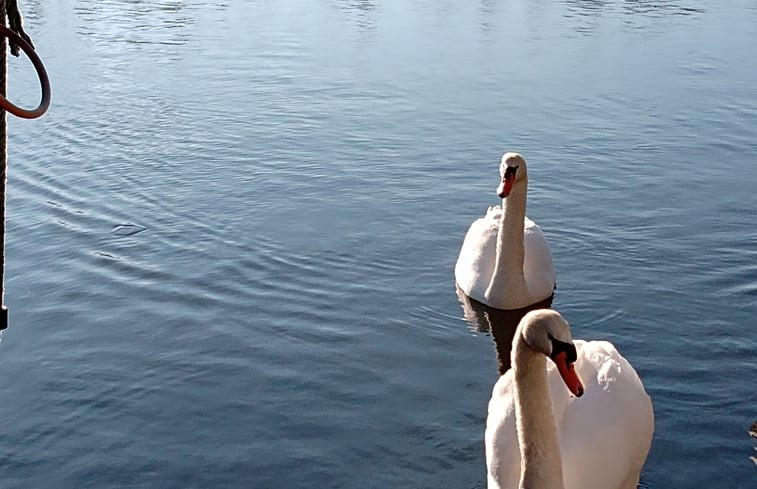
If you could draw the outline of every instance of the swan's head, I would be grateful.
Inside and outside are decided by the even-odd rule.
[[[575,396],[580,397],[583,393],[583,386],[574,369],[574,363],[577,358],[577,352],[572,340],[569,324],[558,312],[551,309],[541,309],[531,311],[524,316],[518,328],[520,334],[525,342],[534,350],[547,356],[555,363],[560,374],[567,387]]]
[[[502,156],[500,168],[500,173],[502,180],[497,190],[498,196],[504,199],[509,195],[514,185],[521,182],[527,181],[527,176],[526,163],[524,159],[519,153],[509,152]]]

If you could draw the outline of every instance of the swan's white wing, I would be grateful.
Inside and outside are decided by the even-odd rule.
[[[466,295],[480,302],[485,303],[484,295],[489,284],[496,262],[496,247],[498,230],[502,211],[500,207],[490,207],[486,215],[472,223],[465,237],[455,268],[455,276],[457,284]]]
[[[513,375],[511,370],[501,376],[495,385],[489,404],[485,435],[485,441],[488,485],[488,489],[505,488],[517,488],[519,483],[521,458],[518,444],[515,413]]]
[[[556,273],[548,243],[539,226],[526,216],[524,230],[524,276],[530,295],[535,303],[545,299],[553,293],[556,282]]]
[[[636,489],[639,475],[650,448],[654,427],[654,419],[651,401],[633,367],[608,342],[575,340],[578,354],[576,370],[586,390],[581,398],[571,396],[552,361],[547,361],[547,372],[556,424],[559,431],[565,489]],[[489,405],[485,439],[489,488],[514,488],[518,486],[520,470],[520,454],[517,440],[512,371],[508,371],[495,385]]]
[[[585,392],[581,398],[571,397],[552,362],[548,362],[548,373],[556,421],[559,428],[565,487],[587,489],[598,488],[607,489],[636,488],[640,471],[646,459],[651,443],[654,426],[652,404],[635,370],[617,351],[613,345],[604,341],[587,342],[577,339],[578,359],[576,363],[576,371],[584,386]]]

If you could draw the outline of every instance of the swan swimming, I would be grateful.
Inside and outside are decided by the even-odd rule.
[[[502,206],[491,206],[485,215],[472,223],[465,237],[455,268],[456,283],[464,293],[473,299],[493,308],[510,310],[524,308],[552,297],[556,284],[556,275],[549,246],[539,226],[526,217],[526,206],[528,179],[525,159],[518,153],[508,152],[502,158],[500,168],[501,181],[497,193],[502,200]]]
[[[569,325],[558,312],[548,309],[530,311],[520,322],[514,336],[511,356],[512,368],[497,381],[489,404],[485,435],[488,489],[540,488],[553,489],[637,489],[640,473],[650,448],[654,429],[654,416],[651,400],[635,370],[610,342],[572,340]]]

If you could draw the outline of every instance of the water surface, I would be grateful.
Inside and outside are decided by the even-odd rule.
[[[553,305],[572,323],[575,337],[611,340],[639,371],[655,405],[656,433],[641,485],[653,488],[754,487],[756,476],[747,429],[756,418],[757,202],[757,115],[756,10],[752,2],[676,1],[235,1],[22,1],[26,24],[51,75],[54,104],[40,121],[10,121],[6,285],[11,324],[0,345],[1,392],[0,485],[5,488],[154,487],[350,488],[355,487],[486,487],[483,439],[487,403],[499,371],[493,338],[466,322],[453,282],[453,266],[468,224],[496,202],[497,166],[503,151],[518,150],[529,160],[529,216],[541,225],[552,247],[559,283]],[[27,107],[35,103],[38,89],[28,62],[13,59],[9,93]]]

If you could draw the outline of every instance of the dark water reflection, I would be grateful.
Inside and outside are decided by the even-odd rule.
[[[492,308],[468,297],[460,288],[456,287],[458,299],[463,309],[463,317],[473,331],[487,333],[491,335],[494,345],[498,375],[503,375],[511,366],[511,358],[512,342],[517,326],[525,314],[533,310],[551,307],[554,295],[540,302],[525,308],[514,310],[504,310]]]
[[[337,5],[340,10],[359,30],[362,35],[373,30],[376,26],[377,6],[375,1],[369,0],[337,0]]]
[[[565,18],[576,18],[575,31],[584,34],[590,34],[606,25],[603,19],[620,19],[626,28],[659,32],[676,16],[693,16],[704,14],[706,10],[701,2],[673,0],[654,1],[642,0],[611,1],[606,0],[565,0],[566,9]]]
[[[653,18],[660,18],[671,15],[689,15],[702,14],[706,12],[702,2],[681,0],[629,0],[621,1],[599,0],[563,0],[570,12],[590,16],[599,16],[604,13],[619,12],[629,16],[639,16]]]
[[[78,25],[78,34],[108,44],[125,42],[129,43],[153,45],[185,45],[189,39],[187,28],[194,24],[196,13],[208,10],[226,9],[228,4],[221,2],[210,2],[198,4],[164,0],[148,0],[144,1],[126,0],[112,0],[106,2],[83,0],[76,3],[75,12],[82,21]]]

